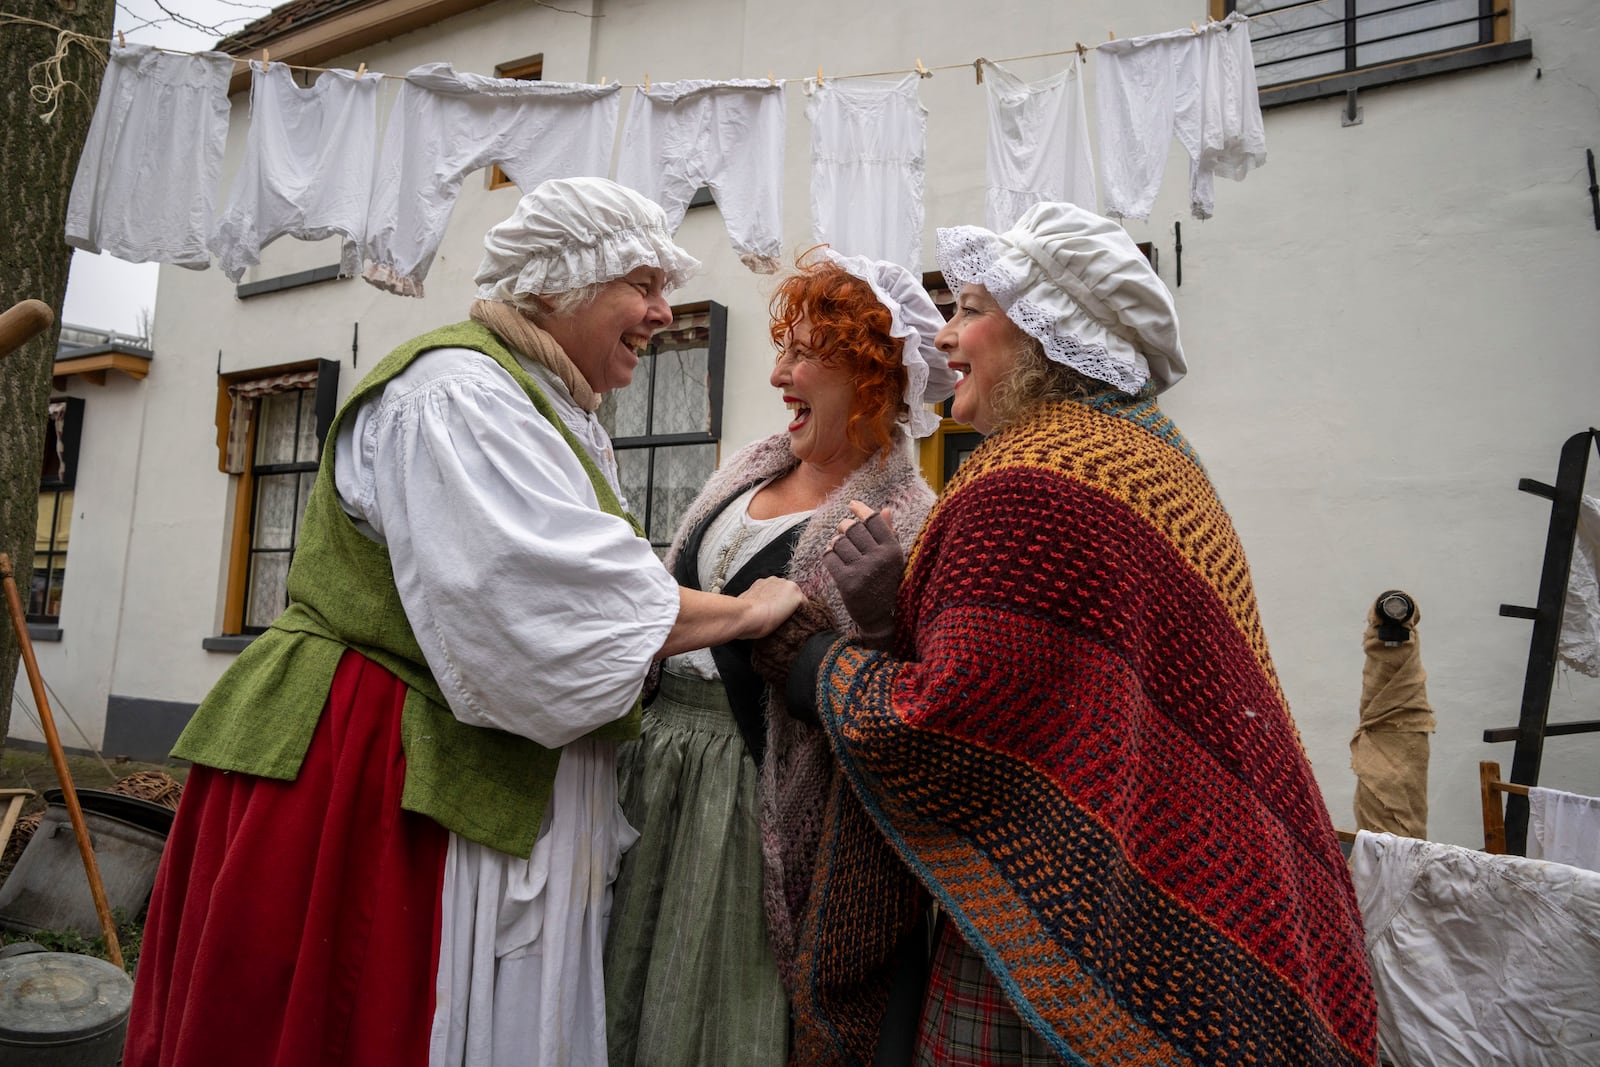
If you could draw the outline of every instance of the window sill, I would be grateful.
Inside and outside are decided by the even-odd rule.
[[[337,280],[342,277],[339,264],[316,268],[295,273],[237,285],[236,296],[241,300],[253,297],[333,280]]]
[[[207,651],[226,652],[236,653],[242,651],[252,643],[257,635],[219,635],[202,639],[202,648]]]
[[[31,641],[35,643],[45,642],[56,643],[63,641],[63,630],[58,626],[49,624],[33,623],[29,622],[27,626],[28,634]]]
[[[1460,51],[1421,57],[1379,67],[1368,68],[1287,85],[1262,88],[1259,93],[1260,105],[1263,109],[1340,95],[1352,90],[1364,90],[1446,73],[1515,60],[1532,58],[1532,39],[1525,39],[1471,47]]]

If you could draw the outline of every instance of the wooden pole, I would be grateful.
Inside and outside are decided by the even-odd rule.
[[[23,609],[9,556],[0,551],[0,577],[3,581],[10,618],[18,638],[22,657],[51,756],[75,833],[94,904],[104,935],[110,960],[120,968],[125,966],[86,824],[65,758],[65,754],[56,729],[26,625]]]
[[[0,315],[0,359],[46,328],[54,321],[54,315],[49,306],[38,300],[28,299],[17,303]]]

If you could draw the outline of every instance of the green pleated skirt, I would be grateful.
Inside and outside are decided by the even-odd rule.
[[[721,684],[664,672],[659,694],[644,716],[641,738],[620,747],[618,768],[621,806],[641,838],[625,855],[615,889],[604,957],[610,1067],[785,1066],[788,1048],[788,1008],[767,938],[762,899],[762,868],[756,766],[747,753]]]

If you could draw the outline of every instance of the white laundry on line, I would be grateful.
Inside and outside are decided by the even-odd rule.
[[[997,233],[1007,230],[1034,204],[1045,201],[1068,202],[1095,211],[1097,200],[1082,81],[1076,61],[1068,69],[1041,81],[1029,84],[995,62],[981,61],[987,70],[985,80],[988,114],[988,189],[986,209],[986,226]]]
[[[1097,105],[1104,214],[1114,218],[1148,219],[1160,184],[1174,135],[1190,156],[1190,198],[1192,215],[1209,219],[1214,209],[1213,177],[1217,175],[1237,180],[1266,163],[1266,145],[1246,18],[1236,13],[1197,32],[1185,30],[1104,43],[1097,47]]]
[[[136,43],[111,47],[107,69],[70,195],[64,235],[68,245],[91,252],[106,252],[129,262],[162,262],[201,270],[211,265],[207,242],[211,234],[229,119],[227,88],[235,60],[219,51],[180,56]]]
[[[782,254],[782,191],[786,122],[783,81],[746,79],[727,81],[687,80],[657,84],[633,93],[617,168],[617,181],[650,197],[664,208],[671,229],[676,232],[696,191],[702,186],[710,187],[734,248],[747,268],[763,273],[775,272]]]
[[[807,115],[812,124],[812,163],[811,192],[814,241],[830,245],[841,254],[888,260],[920,273],[925,168],[926,112],[917,95],[919,75],[911,74],[897,80],[827,81],[806,80]]]
[[[620,87],[512,80],[456,73],[449,63],[431,63],[410,70],[390,116],[374,184],[367,225],[364,278],[376,286],[402,295],[423,296],[423,281],[441,242],[465,175],[496,163],[524,193],[550,177],[606,176],[615,139]]]
[[[333,70],[322,73],[309,88],[300,88],[286,64],[265,67],[253,61],[249,128],[244,158],[210,244],[220,269],[237,283],[246,268],[259,262],[261,249],[281,235],[315,241],[336,235],[343,237],[340,272],[348,277],[360,271],[360,244],[365,233],[377,144],[377,94],[382,75]]]

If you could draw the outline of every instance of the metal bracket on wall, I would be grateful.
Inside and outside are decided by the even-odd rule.
[[[1182,255],[1183,247],[1181,239],[1181,222],[1174,222],[1175,247],[1175,287],[1181,287],[1182,281]]]
[[[1595,155],[1592,149],[1586,149],[1587,165],[1590,182],[1588,189],[1590,195],[1596,230],[1600,232],[1600,183],[1597,184]]]
[[[1346,102],[1341,111],[1341,126],[1346,127],[1363,124],[1363,109],[1358,103],[1358,90],[1351,89],[1346,92]]]

